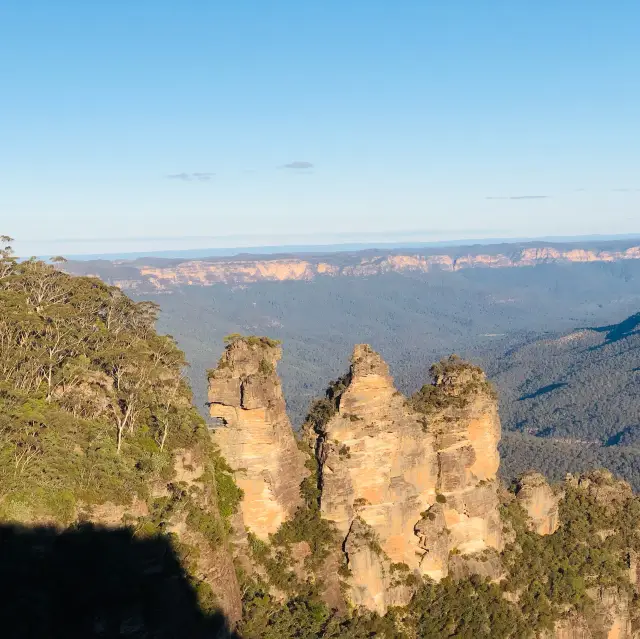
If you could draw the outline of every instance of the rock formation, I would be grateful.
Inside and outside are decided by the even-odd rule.
[[[601,505],[608,508],[614,508],[621,505],[633,496],[633,490],[628,482],[615,478],[611,472],[607,470],[601,469],[582,474],[567,475],[566,482],[569,485],[584,490],[591,496]]]
[[[248,531],[265,541],[276,532],[290,537],[271,538],[271,544],[283,544],[270,557],[284,563],[282,575],[273,564],[256,562],[256,557],[239,549],[238,558],[270,584],[272,597],[286,597],[282,586],[289,578],[321,584],[321,596],[334,608],[344,610],[345,602],[384,615],[390,607],[408,605],[422,577],[466,579],[474,575],[496,581],[508,577],[500,553],[505,545],[516,541],[516,534],[503,526],[498,503],[516,499],[528,514],[530,531],[550,536],[558,529],[561,493],[553,490],[542,476],[533,472],[520,478],[514,494],[499,488],[497,478],[500,429],[495,393],[480,369],[453,356],[431,367],[432,381],[408,399],[396,390],[386,362],[365,343],[355,347],[348,373],[330,386],[325,397],[311,408],[305,435],[317,462],[317,488],[307,480],[302,500],[299,486],[310,473],[305,467],[306,455],[298,448],[286,412],[276,367],[282,353],[278,344],[264,337],[231,338],[217,368],[210,373],[209,396],[212,416],[220,421],[212,436],[233,470],[244,497],[233,525],[237,542]],[[605,584],[591,585],[588,594],[593,605],[588,614],[570,606],[563,608],[553,630],[541,632],[540,639],[638,639],[632,623],[635,614],[628,588]],[[629,486],[603,471],[567,477],[566,491],[580,490],[616,517],[632,495]],[[328,543],[313,569],[308,561],[317,561],[317,536],[296,537],[305,525],[315,530],[330,520],[336,533],[335,539],[329,526],[324,529]],[[215,574],[223,580],[229,565],[214,558],[200,567],[203,578]],[[628,552],[629,580],[636,586],[638,570],[636,553]],[[176,469],[178,477],[188,482],[185,469],[195,474],[193,462]],[[517,605],[519,593],[507,591],[503,597]],[[291,520],[300,507],[295,526],[280,528],[281,524]],[[223,605],[237,615],[232,596]],[[235,580],[230,594],[237,592]]]
[[[484,254],[471,250],[465,255],[463,247],[446,255],[437,251],[402,254],[395,251],[362,254],[358,252],[338,254],[338,259],[322,256],[287,257],[267,256],[170,260],[164,265],[144,263],[139,260],[100,264],[96,262],[72,262],[65,264],[64,269],[71,273],[95,276],[124,289],[166,290],[176,286],[209,286],[219,283],[231,284],[265,281],[309,281],[322,277],[363,277],[387,273],[407,273],[440,271],[451,272],[472,268],[520,268],[539,264],[562,263],[613,262],[640,259],[640,246],[631,246],[622,250],[612,246],[611,250],[571,249],[561,246],[536,246],[504,253],[501,246],[486,246]]]
[[[536,473],[528,473],[519,479],[516,488],[516,497],[529,516],[530,522],[530,529],[538,534],[543,535],[553,534],[557,530],[559,523],[559,503],[563,495],[554,493],[543,475]]]
[[[211,587],[219,606],[231,624],[237,623],[242,618],[242,605],[240,588],[229,545],[225,543],[214,547],[208,543],[201,532],[192,529],[187,523],[187,517],[183,512],[168,527],[168,531],[176,534],[182,543],[198,549],[194,556],[193,574]],[[213,515],[219,526],[224,527],[215,490],[206,490],[202,480],[205,471],[204,460],[198,460],[191,450],[177,450],[174,466],[175,481],[188,488],[204,509]],[[165,491],[155,489],[155,496],[163,496]]]
[[[461,394],[467,383],[462,366],[456,371],[458,375],[440,379],[443,393],[459,399],[452,408],[443,407],[428,416],[413,408],[395,388],[386,363],[368,345],[358,345],[354,350],[350,372],[330,395],[334,412],[317,430],[317,455],[320,467],[321,509],[323,517],[334,522],[341,536],[351,575],[349,581],[352,602],[384,614],[388,606],[403,604],[411,593],[393,574],[393,568],[399,565],[413,573],[439,579],[448,574],[450,554],[468,557],[490,548],[502,549],[501,530],[495,476],[499,461],[497,450],[500,429],[495,400],[479,389],[464,399]]]
[[[221,422],[212,437],[235,474],[237,484],[244,492],[241,508],[242,519],[245,527],[262,540],[276,531],[282,523],[293,515],[302,502],[299,490],[300,484],[308,472],[304,467],[305,457],[297,446],[287,414],[280,382],[275,369],[281,354],[281,346],[267,338],[249,338],[231,339],[217,367],[210,375],[209,382],[210,415]]]
[[[594,603],[594,608],[591,621],[589,624],[583,615],[573,612],[567,617],[556,622],[553,633],[548,633],[540,638],[542,639],[637,639],[640,635],[639,630],[634,630],[631,618],[628,593],[620,592],[614,587],[604,588],[592,588],[589,594]]]

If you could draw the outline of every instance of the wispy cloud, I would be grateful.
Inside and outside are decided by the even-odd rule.
[[[516,196],[487,196],[486,199],[491,200],[521,200],[542,199],[547,199],[551,196],[543,195],[518,195]]]
[[[281,168],[299,170],[310,169],[314,167],[313,163],[306,161],[293,161],[282,166]]]
[[[174,174],[170,174],[166,176],[168,179],[175,180],[179,180],[187,182],[192,181],[207,182],[211,180],[215,174],[211,172],[200,172],[188,173],[184,172],[182,173]]]

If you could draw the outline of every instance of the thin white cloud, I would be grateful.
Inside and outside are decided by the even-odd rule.
[[[547,199],[551,196],[543,195],[518,195],[516,196],[487,196],[486,199],[491,200],[522,200],[543,199]]]
[[[206,182],[211,180],[214,177],[215,173],[209,172],[196,172],[190,173],[182,172],[184,173],[172,174],[166,175],[167,179],[175,180],[179,180],[187,182],[192,181]]]

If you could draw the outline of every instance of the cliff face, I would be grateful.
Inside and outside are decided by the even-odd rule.
[[[472,597],[490,597],[519,606],[524,592],[539,573],[541,585],[550,574],[568,589],[573,587],[558,567],[574,559],[568,552],[587,537],[601,550],[615,553],[625,536],[616,541],[621,526],[638,530],[638,512],[629,486],[602,471],[568,477],[563,490],[552,490],[540,474],[521,476],[514,495],[497,487],[499,425],[495,393],[480,369],[453,356],[431,367],[432,381],[408,399],[396,390],[387,365],[368,345],[356,345],[348,373],[329,387],[325,398],[312,406],[305,432],[317,463],[317,483],[304,481],[304,501],[300,495],[300,484],[308,475],[288,421],[275,368],[280,355],[280,346],[264,337],[233,338],[210,379],[211,415],[221,421],[213,435],[245,493],[238,521],[232,523],[240,535],[246,528],[270,544],[248,546],[244,568],[265,580],[268,594],[278,603],[320,581],[320,596],[335,609],[345,611],[345,603],[384,615],[391,606],[408,606],[406,620],[430,613],[416,609],[425,593],[423,578],[466,580],[477,574]],[[578,609],[564,593],[556,603],[550,589],[542,586],[540,610],[549,610],[556,627],[543,630],[525,604],[519,612],[523,628],[531,624],[540,639],[637,639],[635,598],[630,595],[628,579],[637,587],[638,563],[633,543],[594,577],[590,560],[580,570],[588,606]],[[564,495],[567,506],[562,512],[567,549],[555,534],[560,524],[559,503]],[[179,478],[195,471],[191,462],[176,470]],[[226,565],[217,562],[215,575],[224,581]],[[529,531],[525,527],[517,501],[529,516]],[[487,580],[504,582],[489,595]],[[586,508],[590,516],[580,520],[579,508]],[[501,606],[485,598],[485,605]],[[436,587],[448,590],[449,581]],[[537,565],[542,556],[549,565]],[[504,504],[504,521],[498,511]],[[224,604],[233,610],[233,599]]]
[[[591,589],[589,594],[594,603],[593,617],[590,624],[581,614],[573,613],[568,617],[557,622],[553,633],[547,635],[541,639],[637,639],[640,635],[640,631],[634,629],[631,618],[628,594],[619,592],[614,588],[603,588]]]
[[[384,612],[389,603],[390,563],[404,563],[412,570],[419,570],[424,553],[414,529],[423,512],[434,502],[438,467],[432,436],[424,432],[416,414],[405,409],[405,398],[396,391],[386,364],[369,347],[362,345],[355,348],[351,370],[345,381],[346,387],[340,396],[338,410],[319,433],[317,452],[320,465],[321,511],[324,518],[335,522],[344,545],[351,572],[352,598],[354,604]]]
[[[395,388],[385,362],[368,345],[358,345],[354,350],[350,372],[343,380],[335,398],[336,412],[319,430],[316,449],[320,467],[321,509],[323,517],[334,522],[341,536],[349,568],[352,603],[383,613],[389,605],[403,604],[411,593],[396,573],[400,564],[402,570],[439,579],[448,574],[451,554],[457,556],[459,568],[464,571],[464,558],[488,549],[501,549],[502,543],[495,474],[499,463],[497,451],[500,427],[494,400],[478,392],[458,414],[442,409],[428,418],[413,408]],[[454,381],[450,389],[453,394],[460,388]]]
[[[148,288],[162,290],[178,285],[206,286],[218,283],[245,283],[263,281],[312,280],[320,276],[337,277],[341,276],[356,277],[376,275],[386,273],[448,271],[452,272],[470,268],[507,268],[531,266],[539,264],[560,263],[609,262],[640,259],[640,245],[622,249],[598,250],[579,248],[568,249],[549,246],[521,248],[509,254],[496,252],[460,254],[412,254],[382,253],[371,256],[370,252],[363,255],[337,254],[340,258],[306,256],[302,257],[259,257],[246,259],[228,258],[178,261],[165,266],[141,264],[137,262],[112,262],[106,270],[104,264],[95,264],[95,269],[88,273],[86,265],[79,263],[70,264],[65,267],[71,271],[86,274],[94,274],[124,289]]]
[[[496,401],[482,372],[453,358],[431,368],[435,384],[423,388],[417,395],[414,405],[423,406],[425,392],[430,391],[431,397],[425,401],[434,401],[435,407],[429,409],[427,420],[428,430],[434,435],[439,467],[437,490],[441,497],[446,528],[449,532],[449,545],[452,550],[466,556],[489,548],[501,550],[503,546],[496,475],[500,461],[497,447],[501,433]]]
[[[553,534],[559,526],[559,503],[563,494],[555,494],[544,477],[538,473],[529,473],[519,479],[516,489],[516,497],[527,513],[530,520],[530,529],[541,535]]]
[[[260,538],[266,539],[270,533],[274,533],[284,521],[291,517],[302,503],[299,490],[300,484],[308,472],[304,467],[305,455],[298,449],[286,411],[280,382],[275,369],[281,354],[280,346],[266,338],[248,338],[233,340],[227,347],[217,367],[209,379],[210,416],[220,419],[221,425],[214,431],[213,438],[235,474],[237,484],[244,492],[241,508],[242,519],[245,527]]]
[[[456,271],[469,268],[501,268],[531,266],[543,263],[608,262],[631,259],[640,259],[640,247],[633,247],[623,251],[600,251],[577,249],[564,251],[549,247],[525,249],[515,255],[495,254],[481,254],[457,256],[443,255],[389,255],[362,258],[351,264],[337,265],[330,262],[293,258],[241,260],[233,260],[213,262],[201,261],[188,261],[173,267],[160,268],[140,266],[140,275],[146,277],[157,289],[178,284],[197,285],[208,285],[216,283],[299,280],[311,280],[319,276],[343,276],[360,277],[392,272],[430,272],[435,270]]]

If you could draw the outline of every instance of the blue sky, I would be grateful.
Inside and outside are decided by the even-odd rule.
[[[18,238],[21,252],[87,252],[147,248],[198,244],[242,243],[246,235],[255,244],[329,240],[343,233],[394,238],[411,235],[432,238],[640,232],[640,3],[635,0],[358,0],[152,1],[5,0],[0,6],[0,231]]]

